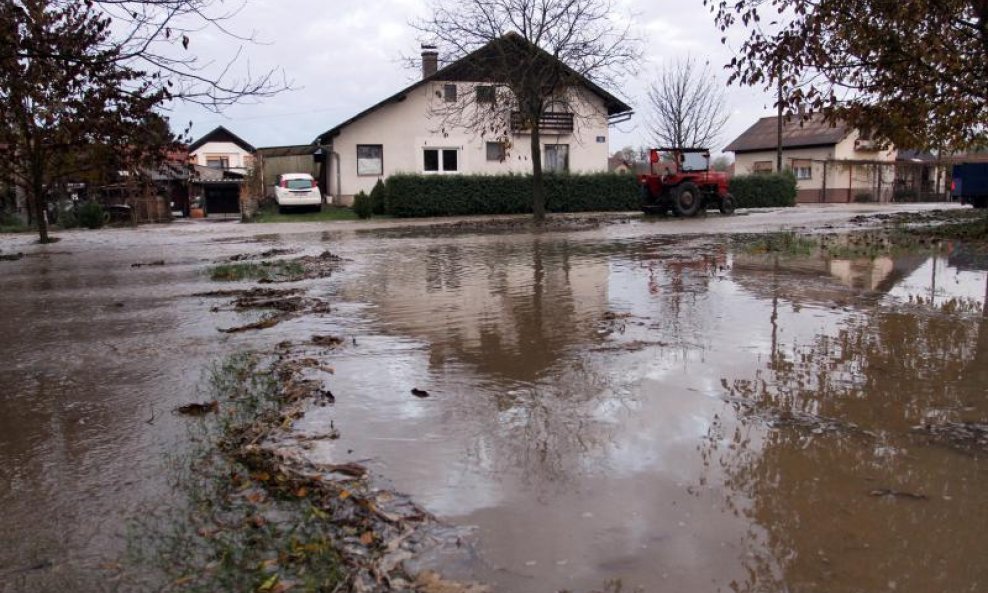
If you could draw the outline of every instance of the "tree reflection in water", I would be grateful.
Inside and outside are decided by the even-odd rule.
[[[988,420],[988,401],[985,396],[988,361],[988,317],[975,318],[907,307],[896,310],[879,309],[850,317],[834,335],[818,335],[811,344],[781,345],[776,341],[765,368],[750,378],[723,382],[738,422],[716,423],[701,450],[709,472],[724,475],[727,507],[751,519],[745,581],[731,583],[733,591],[979,591],[988,585],[988,566],[982,559],[988,544],[988,517],[983,510],[988,484],[984,457],[933,443],[912,428],[929,423]]]

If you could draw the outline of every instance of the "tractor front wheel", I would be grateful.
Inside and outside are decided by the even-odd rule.
[[[721,199],[719,208],[720,212],[724,215],[732,215],[735,211],[736,207],[736,203],[733,195],[728,193],[724,195]]]
[[[685,182],[675,188],[673,195],[673,204],[674,212],[679,216],[687,217],[696,215],[702,206],[703,198],[699,189],[693,182]]]

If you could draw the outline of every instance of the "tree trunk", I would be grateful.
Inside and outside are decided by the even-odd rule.
[[[532,163],[533,172],[532,183],[532,202],[533,220],[539,225],[544,224],[546,206],[545,191],[543,179],[541,147],[538,118],[535,118],[532,124],[531,141]]]
[[[45,211],[43,182],[40,175],[34,175],[29,193],[29,198],[33,206],[39,237],[40,244],[46,244],[50,242],[48,231],[47,219]]]

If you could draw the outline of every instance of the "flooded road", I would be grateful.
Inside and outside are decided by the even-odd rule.
[[[490,583],[496,591],[589,591],[613,580],[648,591],[980,591],[987,588],[988,472],[983,449],[936,431],[941,426],[988,422],[988,323],[984,315],[988,256],[958,243],[936,251],[860,260],[751,254],[722,237],[681,234],[705,231],[704,221],[635,221],[580,231],[535,233],[395,228],[277,232],[245,225],[74,234],[41,254],[1,264],[0,500],[8,527],[0,538],[0,591],[50,590],[58,583],[84,590],[114,590],[105,568],[120,555],[124,519],[169,489],[161,455],[184,444],[183,420],[169,410],[195,398],[203,368],[228,353],[323,334],[344,335],[346,347],[327,355],[336,405],[312,410],[296,426],[302,433],[324,433],[331,422],[342,435],[307,452],[315,461],[362,461],[383,482],[452,524],[472,527],[472,552],[442,566],[450,576]],[[276,246],[313,254],[328,249],[348,260],[339,274],[297,284],[333,303],[330,314],[295,318],[265,330],[225,336],[216,329],[254,320],[193,293],[217,288],[204,271],[219,259]],[[165,258],[164,266],[132,268],[131,264]],[[428,390],[428,398],[412,397],[411,388]]]

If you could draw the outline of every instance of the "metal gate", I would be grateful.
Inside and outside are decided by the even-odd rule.
[[[216,214],[240,214],[240,184],[228,183],[222,184],[209,184],[204,187],[205,208],[207,215]]]

